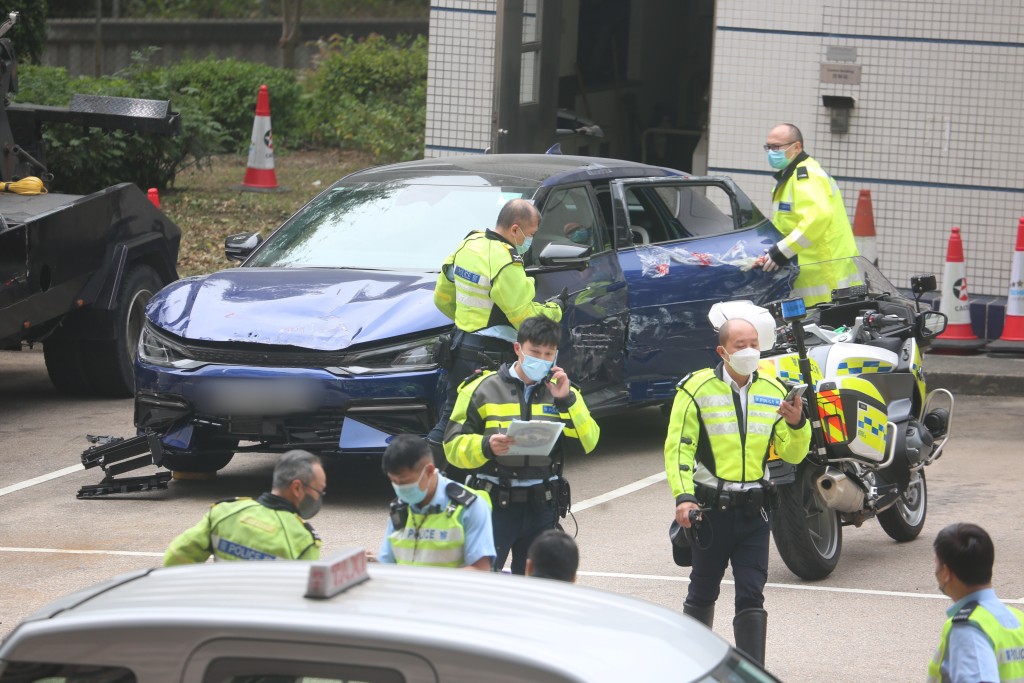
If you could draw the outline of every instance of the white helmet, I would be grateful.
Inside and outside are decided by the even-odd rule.
[[[750,322],[758,332],[760,350],[764,352],[773,348],[776,340],[776,327],[774,318],[768,310],[754,304],[748,300],[739,300],[715,303],[711,308],[707,317],[716,331],[729,319],[741,319]]]

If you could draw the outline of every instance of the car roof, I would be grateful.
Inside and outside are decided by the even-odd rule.
[[[682,172],[635,162],[613,159],[553,154],[485,154],[426,159],[365,169],[346,176],[343,181],[385,182],[415,179],[421,177],[448,178],[447,184],[459,184],[459,177],[476,177],[490,185],[532,187],[569,183],[602,178],[684,176]]]
[[[460,652],[538,668],[575,680],[652,680],[675,670],[676,680],[695,679],[714,668],[729,653],[729,645],[693,620],[661,606],[612,593],[551,580],[469,571],[370,564],[370,579],[326,600],[304,598],[310,562],[224,562],[139,571],[62,599],[24,621],[0,647],[0,659],[16,660],[39,649],[31,646],[33,638],[59,643],[88,634],[103,643],[103,631],[131,629],[143,640],[146,629],[180,628],[196,641],[178,654],[184,658],[203,641],[203,634],[273,637],[277,640],[311,642],[317,638],[337,644],[352,639],[406,649],[437,660]]]

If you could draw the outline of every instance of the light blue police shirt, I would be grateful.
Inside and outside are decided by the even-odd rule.
[[[463,510],[462,521],[465,535],[464,562],[466,566],[474,564],[483,557],[489,557],[493,559],[496,555],[490,507],[485,500],[479,500]],[[438,473],[437,487],[431,501],[425,501],[419,505],[410,506],[413,512],[420,514],[432,505],[444,509],[448,506],[449,499],[444,491],[451,480]],[[396,563],[391,545],[390,536],[395,529],[389,515],[388,523],[384,539],[378,554],[378,560],[383,563]]]
[[[959,623],[952,626],[949,635],[945,660],[941,666],[944,681],[948,679],[952,683],[976,683],[980,681],[999,681],[998,665],[993,644],[981,629],[969,623]],[[968,602],[977,601],[979,605],[987,610],[1006,628],[1016,628],[1020,625],[1016,617],[997,599],[994,589],[988,588],[972,593],[964,597],[947,610],[947,616],[951,618]]]

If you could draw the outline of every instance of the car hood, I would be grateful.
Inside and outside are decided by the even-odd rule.
[[[352,345],[377,341],[445,327],[452,323],[433,304],[432,295],[436,273],[402,273],[336,269],[239,268],[178,281],[164,288],[152,300],[147,309],[147,318],[161,329],[188,340],[286,345],[324,351],[344,349]]]

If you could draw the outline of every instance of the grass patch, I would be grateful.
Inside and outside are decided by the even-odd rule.
[[[275,156],[275,169],[278,185],[289,188],[289,192],[271,193],[245,192],[237,190],[245,175],[247,157],[240,155],[222,155],[214,157],[211,169],[190,169],[179,174],[173,188],[161,194],[161,208],[182,229],[182,241],[178,264],[179,274],[183,277],[212,272],[237,265],[224,257],[224,239],[231,234],[245,232],[260,232],[264,237],[313,197],[342,176],[376,163],[370,155],[334,150],[281,152]]]

